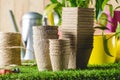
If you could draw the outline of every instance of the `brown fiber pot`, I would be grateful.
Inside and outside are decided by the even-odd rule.
[[[57,31],[58,33],[57,28],[56,26],[52,27],[54,26],[36,26],[34,27],[33,28],[33,46],[35,54],[35,57],[39,71],[50,70],[52,70],[50,58],[49,53],[49,40],[47,39],[57,39],[58,38]]]

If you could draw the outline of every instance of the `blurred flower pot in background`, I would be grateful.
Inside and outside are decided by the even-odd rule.
[[[98,65],[106,63],[114,63],[115,62],[116,54],[116,41],[115,36],[109,39],[108,42],[108,47],[110,52],[113,57],[110,56],[105,53],[103,45],[103,38],[101,34],[97,34],[97,36],[95,33],[94,38],[93,47],[94,45],[92,52],[92,53],[89,60],[89,64],[97,64]],[[110,33],[106,34],[106,37],[108,38],[113,35],[113,33]]]
[[[120,61],[120,39],[117,39],[117,43],[116,54],[116,61]]]
[[[114,11],[114,13],[113,18],[110,14],[110,12],[106,11],[108,12],[104,12],[108,15],[108,20],[109,20],[107,24],[107,28],[108,27],[110,32],[115,32],[116,31],[117,23],[120,22],[120,11],[116,11],[118,10]]]

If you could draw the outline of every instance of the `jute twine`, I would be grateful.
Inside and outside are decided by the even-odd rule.
[[[53,70],[52,69],[49,53],[49,40],[47,39],[57,39],[58,38],[57,31],[58,33],[57,27],[53,26],[55,27],[47,26],[36,26],[34,27],[33,28],[33,46],[35,53],[35,57],[37,64],[37,68],[38,66],[39,71],[49,70]]]
[[[49,39],[49,46],[50,54],[50,58],[52,65],[52,67],[53,71],[64,70],[64,69],[68,69],[69,57],[70,51],[71,53],[70,44],[70,40],[68,39]]]
[[[6,33],[0,32],[0,47],[7,47],[20,46],[21,42],[21,37],[20,33],[16,33],[8,32]]]
[[[8,32],[6,33],[0,32],[0,68],[2,68],[6,66],[14,64],[19,65],[21,64],[20,54],[20,50],[21,38],[21,34],[19,33]]]

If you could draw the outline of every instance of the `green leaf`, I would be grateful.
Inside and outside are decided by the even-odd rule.
[[[69,4],[69,7],[77,7],[77,3],[75,3],[79,0],[67,0]]]
[[[59,18],[59,26],[61,23],[62,18],[61,20],[62,17],[62,7],[63,5],[59,3],[55,8],[56,9],[54,9],[57,14],[58,14]]]
[[[85,3],[85,8],[88,8],[90,1],[91,0],[86,0]]]
[[[106,13],[102,13],[99,19],[99,21],[100,25],[105,26],[107,25],[108,21],[108,15]]]
[[[104,9],[105,6],[109,0],[96,0],[95,9],[96,7],[96,20],[98,20],[101,14]]]
[[[44,11],[44,15],[46,15],[52,12],[54,9],[58,4],[59,3],[54,3],[50,4],[46,6]]]
[[[102,8],[103,10],[105,6],[108,2],[109,1],[111,0],[104,0],[102,3]]]
[[[114,12],[113,5],[111,4],[107,4],[109,8],[111,18],[112,16],[113,18]]]
[[[71,1],[67,0],[65,2],[65,7],[72,7],[70,2]]]
[[[65,1],[67,0],[62,0],[62,4],[61,2],[62,6],[65,6]]]
[[[116,33],[117,34],[116,37],[120,37],[120,23],[118,22],[116,30],[115,34]],[[119,33],[119,34],[118,35],[118,33]]]
[[[116,10],[120,8],[120,6],[118,6],[114,9]]]
[[[95,27],[93,27],[101,30],[110,30],[105,26],[101,26],[103,27],[97,26]]]
[[[95,3],[96,11],[96,20],[98,20],[103,10],[102,8],[102,4],[104,0],[96,0],[96,5]]]
[[[103,38],[103,45],[105,53],[110,56],[113,57],[110,52],[108,46],[108,39],[106,38],[106,34],[105,36],[103,32],[102,34]]]
[[[77,7],[81,7],[83,5],[83,1],[81,0],[76,0],[76,5]]]
[[[90,0],[90,3],[93,4],[93,0]]]
[[[57,3],[59,1],[55,0],[49,0],[53,3]]]
[[[114,0],[118,3],[119,3],[118,0]]]

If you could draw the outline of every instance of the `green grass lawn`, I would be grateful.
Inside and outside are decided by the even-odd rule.
[[[40,71],[42,72],[38,71],[38,70],[36,65],[32,66],[18,66],[19,70],[20,68],[20,73],[16,73],[3,75],[0,76],[0,80],[120,80],[120,62],[112,64],[96,65],[89,65],[87,69],[81,70],[67,70],[54,72],[52,71]]]

